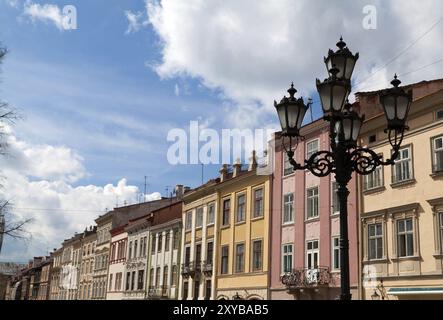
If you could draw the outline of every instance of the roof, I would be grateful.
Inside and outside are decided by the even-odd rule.
[[[402,88],[406,90],[411,87],[415,87],[420,85],[429,84],[437,82],[443,81],[443,78],[437,78],[439,79],[428,80],[424,80],[410,84],[402,86],[399,87]],[[369,91],[363,92],[365,91],[355,93],[356,97],[357,96],[371,95],[378,94],[384,90],[386,90],[386,88],[382,89],[373,91]]]
[[[163,224],[177,219],[181,219],[182,215],[182,207],[183,201],[179,200],[178,200],[163,208],[153,211],[152,225],[154,226]]]

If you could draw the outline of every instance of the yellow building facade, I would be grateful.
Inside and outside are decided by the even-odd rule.
[[[248,170],[243,171],[239,164],[234,164],[232,172],[228,172],[228,167],[224,166],[220,172],[220,182],[216,187],[218,195],[217,229],[216,236],[217,249],[215,250],[216,256],[216,298],[225,300],[238,299],[259,300],[268,299],[269,266],[268,265],[270,205],[270,182],[269,175],[257,175],[257,166],[253,163]]]
[[[443,80],[411,85],[407,90],[413,90],[414,99],[408,120],[410,130],[406,132],[399,156],[394,165],[381,168],[369,176],[359,177],[360,197],[359,201],[360,215],[360,288],[362,299],[443,299]],[[367,120],[361,131],[361,144],[369,147],[386,159],[390,157],[392,149],[383,130],[386,124],[385,114],[379,113]],[[357,96],[361,104],[369,103],[374,109],[378,100],[377,93],[368,93]]]

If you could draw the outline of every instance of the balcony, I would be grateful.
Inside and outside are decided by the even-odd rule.
[[[206,261],[202,261],[202,272],[203,272],[205,276],[211,276],[213,271],[213,263],[211,262]]]
[[[182,264],[182,275],[186,278],[190,276],[193,277],[201,273],[202,268],[201,263],[202,262],[197,263],[193,261],[194,262],[190,262]]]
[[[293,269],[292,271],[285,274],[281,277],[281,281],[286,287],[288,291],[292,291],[298,289],[302,289],[323,287],[328,286],[333,283],[333,279],[331,275],[330,271],[328,267],[319,267],[311,269],[306,268],[304,269]]]
[[[148,292],[148,298],[153,299],[157,299],[168,298],[169,296],[169,291],[170,291],[168,286],[164,285],[165,286],[154,287],[156,286],[150,286]]]

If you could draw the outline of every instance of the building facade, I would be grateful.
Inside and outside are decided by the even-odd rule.
[[[360,216],[361,232],[361,283],[363,299],[443,299],[443,138],[443,78],[442,80],[426,81],[405,87],[405,91],[412,90],[413,101],[407,123],[410,129],[405,135],[399,155],[394,165],[380,168],[371,175],[361,178],[359,182],[361,189],[361,212]],[[386,121],[379,103],[379,92],[357,93],[357,100],[363,112],[373,112],[372,116],[366,121],[361,134],[361,143],[370,147],[386,159],[390,157],[392,149],[383,130]]]
[[[96,227],[91,227],[85,230],[82,237],[81,244],[82,248],[81,253],[81,263],[79,271],[78,299],[79,300],[92,300],[93,277],[95,262],[95,250],[97,239]]]
[[[317,177],[307,170],[294,171],[288,160],[285,149],[289,149],[289,145],[282,146],[283,140],[278,132],[275,137],[274,172],[272,183],[272,225],[271,229],[272,241],[272,249],[270,289],[271,299],[294,299],[303,300],[336,299],[340,293],[340,253],[339,244],[340,230],[339,207],[337,192],[338,186],[333,175],[321,178]],[[351,292],[354,299],[358,299],[358,245],[357,192],[355,175],[348,185],[350,193],[348,200],[348,220],[350,275]],[[317,151],[330,150],[329,123],[321,119],[302,127],[301,134],[305,139],[299,142],[295,151],[295,158],[298,163],[302,163]]]
[[[61,284],[60,282],[61,272],[61,264],[63,251],[63,247],[58,249],[53,249],[55,250],[51,253],[52,261],[52,269],[50,277],[51,277],[50,286],[50,295],[49,299],[52,300],[61,300],[60,288]]]
[[[128,238],[128,234],[125,230],[126,225],[118,227],[111,230],[111,248],[109,260],[108,285],[106,299],[109,300],[123,300],[124,284],[124,279],[126,259]]]
[[[216,237],[218,201],[218,195],[215,187],[219,181],[219,179],[209,181],[209,182],[191,191],[184,194],[183,201],[182,226],[181,251],[181,271],[179,275],[179,285],[178,300],[214,300],[216,297],[215,284],[216,275],[214,271],[216,251]]]
[[[106,298],[108,278],[108,268],[110,248],[111,234],[110,232],[113,227],[113,211],[112,211],[100,217],[95,220],[97,224],[97,237],[94,255],[94,263],[92,279],[92,300],[105,300]]]
[[[148,264],[147,275],[148,299],[177,299],[178,295],[180,262],[182,225],[181,221],[182,211],[182,200],[172,200],[170,205],[152,212],[150,227],[148,237],[149,241],[148,248]],[[179,186],[180,190],[183,187]]]
[[[218,195],[218,201],[216,242],[216,299],[221,300],[239,299],[256,300],[268,299],[269,253],[269,226],[271,209],[270,204],[271,187],[269,175],[257,175],[257,166],[255,152],[247,170],[243,170],[240,164],[234,164],[232,172],[224,165],[220,172],[220,181],[216,187]]]

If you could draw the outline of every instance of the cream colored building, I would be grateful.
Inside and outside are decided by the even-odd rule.
[[[80,267],[79,283],[78,300],[92,300],[92,295],[93,279],[94,265],[95,249],[97,238],[96,227],[91,227],[84,231],[82,239],[82,259]]]
[[[110,232],[113,224],[113,210],[95,220],[97,224],[97,238],[94,255],[94,264],[92,280],[92,300],[106,300],[107,286],[109,257],[111,236]]]
[[[128,235],[124,228],[126,226],[121,226],[111,230],[111,247],[109,259],[108,283],[106,299],[109,300],[123,300],[124,284],[124,279],[126,260],[127,249]]]
[[[185,193],[183,200],[182,230],[181,249],[181,271],[179,277],[179,285],[178,300],[213,300],[216,298],[215,283],[215,275],[214,269],[216,252],[215,231],[217,227],[218,196],[215,187],[219,180],[212,180],[196,189]]]
[[[53,261],[53,263],[50,275],[51,280],[50,281],[50,292],[49,299],[52,300],[61,300],[60,293],[60,284],[61,264],[62,258],[63,248],[61,248],[54,250],[55,251],[51,254]]]
[[[361,190],[360,203],[361,212],[360,216],[361,230],[360,239],[361,249],[361,287],[363,299],[443,299],[443,79],[410,85],[407,90],[413,89],[413,102],[408,120],[410,130],[406,132],[399,157],[394,165],[380,168],[374,173],[366,177],[361,177],[359,182]],[[367,145],[385,158],[390,157],[392,149],[383,130],[386,125],[386,121],[378,103],[378,92],[357,94],[357,99],[363,112],[370,109],[373,113],[365,123],[361,133],[362,145]]]

